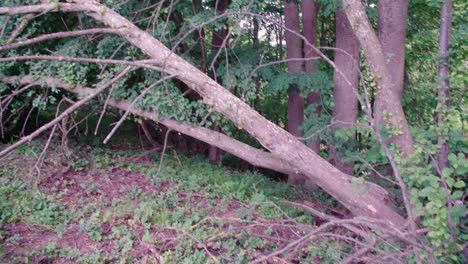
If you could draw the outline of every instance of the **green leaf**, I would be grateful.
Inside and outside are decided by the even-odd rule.
[[[455,181],[453,178],[449,177],[446,176],[447,177],[446,180],[447,185],[451,188],[454,185]],[[445,176],[445,173],[443,173],[444,175]]]
[[[445,168],[444,168],[442,172],[442,174],[446,177],[450,177],[454,171],[452,168],[447,168],[449,167]]]
[[[461,188],[465,187],[465,182],[461,180],[458,180],[453,186],[456,188]]]
[[[458,191],[454,191],[452,195],[453,200],[454,199],[458,199],[462,197],[464,193],[462,192],[464,191],[456,190]]]

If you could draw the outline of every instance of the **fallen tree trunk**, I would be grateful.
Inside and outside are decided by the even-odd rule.
[[[204,127],[191,125],[174,120],[160,117],[157,113],[146,111],[133,107],[129,102],[111,99],[104,102],[116,108],[129,112],[133,114],[159,123],[173,130],[184,134],[219,148],[233,155],[250,163],[255,166],[269,169],[286,174],[293,173],[295,170],[286,162],[277,158],[270,153],[253,147],[228,136],[224,134]],[[72,93],[85,97],[96,93],[96,89],[79,86],[72,87],[55,78],[51,77],[39,80],[29,76],[14,77],[11,76],[7,77],[0,77],[0,82],[11,84],[17,84],[26,85],[33,84],[39,86],[46,86],[60,88],[64,89]]]
[[[198,69],[174,53],[151,35],[141,30],[122,16],[98,2],[89,0],[75,0],[75,4],[64,4],[60,3],[35,5],[24,7],[8,7],[0,8],[0,15],[7,14],[34,13],[48,11],[82,11],[86,10],[85,14],[92,17],[110,27],[119,30],[119,35],[141,50],[153,59],[154,63],[161,67],[166,71],[175,75],[203,97],[203,102],[211,106],[213,110],[222,114],[253,136],[276,157],[286,162],[296,169],[298,173],[304,174],[325,191],[335,198],[357,216],[363,216],[385,220],[398,227],[402,227],[405,221],[394,209],[387,205],[382,196],[384,189],[376,185],[343,173],[337,169],[290,134],[265,118]]]

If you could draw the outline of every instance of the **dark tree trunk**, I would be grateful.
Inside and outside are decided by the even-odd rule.
[[[334,90],[335,108],[333,112],[333,120],[337,122],[333,129],[349,127],[356,122],[358,111],[358,101],[356,95],[358,91],[359,65],[359,43],[354,34],[352,28],[343,11],[338,11],[336,15],[336,39],[335,64],[337,69],[334,74]],[[348,174],[353,174],[353,163],[348,163],[343,161],[341,151],[332,146],[330,149],[330,161],[340,170]]]
[[[222,47],[224,41],[227,36],[228,32],[228,27],[225,22],[223,26],[220,30],[213,30],[212,43],[212,50],[215,52],[219,51]],[[221,162],[222,158],[222,150],[213,145],[211,145],[209,149],[209,161],[212,163],[217,164]],[[224,14],[229,4],[229,0],[216,0],[215,3],[215,10],[218,15]],[[219,64],[216,62],[214,62],[213,77],[218,83],[222,85],[222,81],[218,76],[217,69]],[[221,130],[219,125],[215,124],[212,128],[219,133]]]
[[[286,31],[285,29],[286,50],[288,62],[288,70],[290,74],[298,74],[303,72],[303,62],[297,59],[302,59],[302,41],[297,34],[300,34],[299,15],[298,4],[292,1],[285,1],[284,14],[285,23]],[[289,89],[288,94],[288,131],[294,136],[299,137],[303,137],[303,131],[300,129],[304,119],[304,99],[301,95],[296,85],[292,85]],[[299,184],[302,179],[302,175],[291,174],[289,177],[288,182],[292,184]]]
[[[395,145],[401,149],[404,156],[411,155],[414,151],[414,143],[411,135],[406,117],[401,104],[401,98],[394,90],[395,82],[392,76],[392,69],[387,66],[387,58],[384,54],[383,49],[367,16],[365,8],[360,0],[342,0],[345,7],[344,10],[356,36],[360,43],[370,67],[373,76],[378,88],[379,103],[375,103],[375,115],[382,115],[382,119],[385,120],[385,125],[393,131],[391,140]]]
[[[303,48],[304,64],[305,72],[313,75],[316,71],[315,60],[308,60],[308,58],[315,57],[319,56],[314,51],[313,46],[316,47],[317,45],[317,16],[319,5],[312,0],[302,0],[302,14],[303,34],[306,39],[309,43],[304,43]],[[307,99],[307,105],[316,104],[320,102],[320,91],[315,91],[308,94]],[[309,147],[316,152],[319,153],[320,149],[320,139],[312,140],[308,143]],[[319,114],[320,112],[320,106],[317,105],[316,109],[316,113]]]
[[[206,71],[206,59],[207,55],[205,39],[205,33],[203,28],[201,28],[195,30],[195,34],[194,38],[196,42],[200,45],[200,62],[199,67],[202,71]],[[203,10],[203,8],[201,0],[192,0],[192,7],[194,14],[197,14]]]
[[[257,52],[259,48],[259,22],[258,18],[254,17],[252,18],[253,26],[253,47]]]
[[[447,117],[447,110],[450,104],[449,99],[449,79],[450,75],[449,58],[449,52],[451,32],[452,16],[452,0],[446,0],[442,5],[441,23],[439,45],[439,57],[440,61],[438,73],[439,82],[438,97],[439,102],[438,117],[438,125],[441,130],[438,139],[438,143],[440,146],[438,161],[438,166],[441,171],[445,168],[449,166],[448,156],[450,153],[448,138],[448,131],[446,131],[445,121]]]

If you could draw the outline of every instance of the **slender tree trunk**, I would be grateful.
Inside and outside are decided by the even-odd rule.
[[[303,72],[303,61],[291,60],[292,59],[302,59],[302,41],[297,34],[300,34],[299,16],[299,12],[297,3],[292,1],[285,1],[284,12],[285,26],[288,30],[285,30],[286,50],[288,62],[288,72],[293,75]],[[304,120],[304,100],[297,86],[293,84],[289,89],[288,94],[288,131],[294,136],[299,137],[303,137],[303,131],[301,130],[301,126]],[[302,175],[294,174],[290,174],[288,180],[289,183],[295,185],[300,184],[304,179]],[[293,30],[296,34],[289,31]]]
[[[259,21],[257,17],[253,17],[252,19],[253,25],[253,47],[257,52],[259,48]]]
[[[195,35],[194,39],[199,43],[200,47],[200,62],[199,66],[202,71],[206,71],[206,63],[207,65],[206,59],[207,55],[205,39],[205,32],[203,28],[201,28],[195,30]],[[203,8],[201,0],[192,0],[192,7],[194,14],[198,14],[199,12],[203,11]]]
[[[335,66],[343,73],[341,74],[335,71],[334,76],[334,93],[335,107],[333,113],[333,120],[337,122],[333,129],[349,127],[356,122],[358,111],[358,101],[355,94],[358,90],[359,70],[359,43],[354,34],[352,28],[343,11],[338,11],[336,15],[336,37]],[[344,162],[342,158],[342,152],[332,146],[330,149],[330,161],[340,170],[348,174],[353,174],[353,163]]]
[[[439,82],[438,97],[439,102],[438,117],[438,125],[441,130],[438,139],[438,143],[440,146],[438,161],[438,165],[440,170],[449,166],[448,156],[450,152],[448,137],[448,129],[445,123],[447,116],[447,110],[450,105],[449,98],[449,79],[450,75],[449,54],[452,18],[452,0],[446,0],[442,5],[440,34],[439,41],[439,55],[440,63],[438,73]]]
[[[312,75],[316,73],[316,68],[314,60],[307,60],[307,58],[319,56],[314,51],[312,46],[317,47],[317,16],[319,5],[312,0],[302,0],[302,14],[303,34],[306,39],[309,43],[304,43],[303,47],[304,65],[305,72]],[[315,91],[308,94],[307,99],[307,105],[318,104],[320,101],[320,91]],[[320,149],[320,139],[312,140],[307,144],[311,149],[317,153],[319,153]],[[317,105],[316,109],[316,113],[319,114],[320,112],[320,106]]]
[[[225,22],[223,26],[220,30],[213,30],[212,43],[212,50],[215,52],[219,51],[222,47],[224,41],[227,36],[228,32],[227,24]],[[212,163],[217,164],[221,162],[222,158],[222,150],[213,145],[210,145],[209,152],[209,161]],[[215,0],[215,8],[216,14],[221,15],[225,12],[229,4],[229,0]],[[213,70],[213,77],[218,83],[222,85],[222,82],[220,78],[218,78],[219,74],[218,75],[217,70],[219,63],[215,62],[214,64],[215,68]],[[215,131],[219,132],[222,130],[218,124],[214,124],[213,128]]]
[[[360,0],[342,0],[347,17],[363,50],[370,67],[373,76],[378,88],[377,94],[381,99],[375,108],[379,110],[375,115],[382,114],[382,118],[385,122],[385,126],[392,132],[391,140],[395,145],[401,149],[404,156],[411,155],[414,151],[414,145],[405,114],[402,107],[400,98],[394,89],[395,83],[391,75],[391,69],[387,67],[387,60],[376,34],[375,33],[366,14],[365,8]]]

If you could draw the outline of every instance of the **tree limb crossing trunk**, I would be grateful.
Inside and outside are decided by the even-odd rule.
[[[357,38],[359,41],[369,64],[373,76],[378,86],[378,95],[381,99],[375,107],[383,115],[382,119],[387,127],[392,131],[392,142],[402,150],[404,156],[411,155],[414,151],[414,143],[399,97],[395,91],[395,84],[388,68],[382,47],[373,28],[368,18],[364,7],[361,0],[343,0],[344,10]]]

